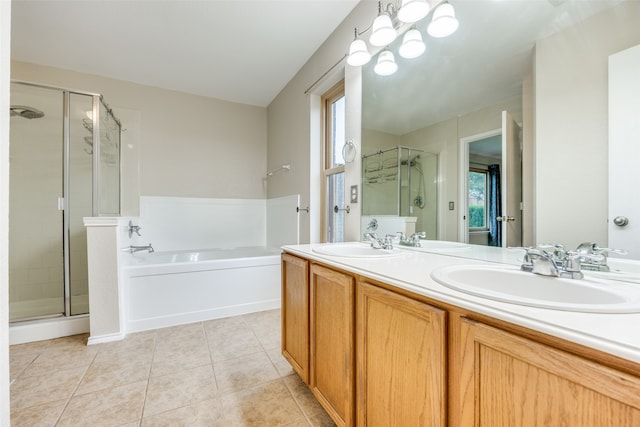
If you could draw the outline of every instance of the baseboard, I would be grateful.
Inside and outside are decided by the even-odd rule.
[[[87,345],[90,345],[118,341],[124,339],[127,335],[124,333],[117,333],[115,334],[111,334],[99,336],[90,336],[88,339]]]
[[[127,322],[127,333],[137,332],[167,327],[203,321],[240,315],[256,312],[279,308],[281,307],[281,298],[245,304],[215,308],[215,309],[194,312],[182,313],[166,316],[142,319]]]
[[[49,319],[29,321],[14,323],[9,325],[9,344],[12,345],[44,340],[86,333],[89,333],[89,315],[78,315],[80,316],[65,317]]]

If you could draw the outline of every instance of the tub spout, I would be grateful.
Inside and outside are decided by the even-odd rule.
[[[151,244],[148,245],[144,246],[137,246],[131,245],[129,248],[130,253],[134,253],[140,251],[148,250],[149,253],[155,252]]]

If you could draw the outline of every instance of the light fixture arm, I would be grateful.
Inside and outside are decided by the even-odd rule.
[[[378,15],[380,15],[383,11],[387,14],[393,19],[397,14],[399,0],[397,0],[395,4],[391,3],[387,3],[385,7],[383,9],[383,2],[381,1],[378,2],[378,8],[379,6]]]
[[[394,23],[396,25],[397,12],[400,8],[401,0],[396,0],[396,3],[388,3],[383,8],[383,2],[378,0],[378,16],[384,12],[388,14]],[[362,31],[358,31],[358,27],[354,27],[354,39],[357,39],[371,30],[373,26],[373,22],[369,26]],[[435,2],[427,16],[432,15],[435,9],[442,4],[450,2],[447,0],[440,0]]]

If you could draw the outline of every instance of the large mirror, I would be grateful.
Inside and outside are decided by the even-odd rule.
[[[522,153],[517,159],[522,166],[521,179],[521,244],[531,246],[540,243],[562,243],[571,249],[583,241],[593,241],[603,246],[608,245],[608,64],[609,56],[640,43],[640,3],[636,0],[507,0],[451,0],[460,24],[457,32],[446,38],[430,38],[424,30],[428,21],[417,23],[426,43],[426,52],[416,59],[404,59],[397,54],[400,37],[389,48],[395,55],[399,71],[389,76],[379,76],[373,70],[377,57],[362,68],[362,155],[366,156],[399,146],[437,155],[437,190],[434,199],[420,202],[436,203],[436,228],[427,234],[429,238],[452,241],[489,244],[490,236],[477,236],[469,225],[469,207],[460,201],[469,202],[469,171],[487,171],[503,155],[491,140],[502,129],[503,112],[507,112],[521,129],[518,133]],[[363,212],[366,203],[365,178],[363,182]],[[368,224],[363,218],[363,233]],[[363,176],[367,170],[363,159]]]

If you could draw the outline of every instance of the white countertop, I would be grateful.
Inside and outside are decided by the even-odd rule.
[[[640,363],[640,313],[620,314],[585,313],[538,308],[502,302],[475,296],[454,290],[435,282],[430,275],[435,268],[450,265],[486,264],[490,261],[518,266],[524,252],[519,250],[496,248],[472,245],[467,249],[452,251],[440,254],[404,249],[400,255],[391,257],[357,258],[322,255],[312,250],[322,244],[283,246],[284,251],[327,264],[353,273],[363,275],[427,297],[541,332]]]

